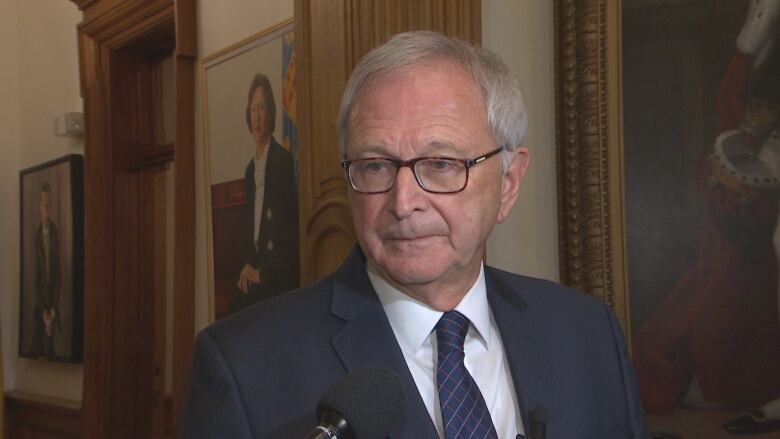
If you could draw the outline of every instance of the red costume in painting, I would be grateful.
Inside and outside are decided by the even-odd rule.
[[[712,173],[711,160],[706,159],[697,173],[697,184],[707,204],[707,214],[702,226],[698,257],[635,335],[634,356],[643,402],[647,411],[654,413],[669,412],[680,402],[695,376],[705,398],[715,404],[738,409],[759,405],[780,395],[780,327],[778,323],[778,261],[771,241],[778,215],[778,195],[776,191],[760,191],[749,188],[729,188]],[[719,131],[739,129],[743,116],[751,59],[737,52],[719,88],[717,104]]]

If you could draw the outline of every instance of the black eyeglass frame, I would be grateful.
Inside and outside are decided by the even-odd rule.
[[[501,146],[485,154],[472,159],[462,159],[450,157],[437,156],[429,157],[420,157],[405,161],[398,159],[387,157],[373,157],[351,160],[342,160],[341,165],[345,171],[351,187],[354,191],[363,194],[379,194],[389,192],[395,185],[398,173],[403,167],[409,167],[413,174],[418,185],[426,192],[437,194],[454,194],[463,191],[468,185],[470,168],[482,162],[504,150],[504,146]],[[453,191],[435,191],[426,188],[421,181],[415,170],[416,163],[426,160],[438,160],[450,160],[463,164],[466,170],[466,178],[464,184],[459,190]],[[369,192],[361,191],[356,188],[349,170],[350,166],[354,163],[378,159],[385,160],[396,164],[396,175],[391,184],[386,190]]]

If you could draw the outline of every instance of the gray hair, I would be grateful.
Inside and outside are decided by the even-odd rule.
[[[346,151],[349,134],[349,124],[354,108],[362,93],[371,82],[385,75],[402,71],[407,68],[427,62],[444,61],[452,63],[470,73],[482,92],[488,121],[494,140],[505,149],[501,154],[504,173],[510,167],[514,149],[522,144],[527,132],[528,120],[522,95],[515,80],[511,77],[508,67],[496,54],[486,49],[438,33],[426,31],[415,31],[395,35],[386,43],[371,50],[358,64],[351,75],[342,98],[337,124],[341,157],[346,157]]]

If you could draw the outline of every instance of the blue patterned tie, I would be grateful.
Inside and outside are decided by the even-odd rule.
[[[437,377],[439,396],[445,435],[445,439],[486,438],[492,438],[497,439],[497,434],[485,401],[476,383],[464,365],[464,341],[471,321],[457,311],[450,311],[443,314],[436,326],[438,353]]]

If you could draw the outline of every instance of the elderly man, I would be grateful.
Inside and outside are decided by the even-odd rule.
[[[521,96],[504,63],[489,51],[427,31],[401,34],[367,54],[353,72],[343,97],[339,119],[340,143],[358,246],[335,273],[314,285],[272,299],[211,326],[198,336],[187,398],[184,404],[181,435],[187,438],[303,437],[317,423],[313,409],[324,389],[352,369],[379,365],[393,370],[405,385],[406,396],[401,413],[388,436],[395,438],[514,438],[529,431],[529,411],[540,406],[548,411],[547,438],[623,438],[648,436],[633,373],[618,324],[607,307],[597,300],[549,282],[519,276],[484,266],[482,261],[488,236],[511,212],[529,162],[529,152],[522,145],[527,123]],[[465,402],[453,403],[454,393],[466,394]]]

